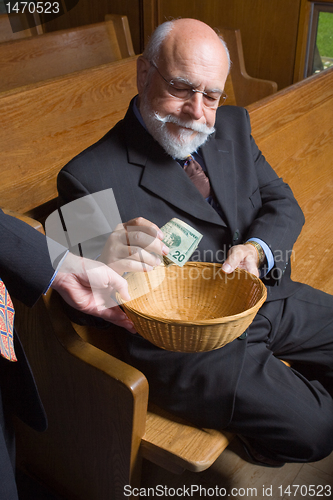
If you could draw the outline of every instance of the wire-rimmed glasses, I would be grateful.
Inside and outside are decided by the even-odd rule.
[[[205,92],[205,91],[198,90],[192,87],[180,87],[172,80],[167,80],[160,72],[157,66],[152,62],[150,63],[167,85],[169,94],[172,96],[185,101],[191,98],[194,93],[201,93],[203,96],[203,101],[205,106],[209,108],[216,108],[224,103],[227,97],[227,96],[224,92],[216,91]]]

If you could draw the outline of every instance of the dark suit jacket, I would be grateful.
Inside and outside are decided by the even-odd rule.
[[[0,229],[1,233],[0,244],[0,275],[6,286],[11,296],[18,299],[28,306],[32,306],[46,289],[54,272],[50,260],[45,237],[26,224],[13,217],[6,215],[0,209]],[[0,356],[0,381],[1,391],[5,407],[11,407],[13,412],[19,416],[24,421],[36,429],[43,430],[46,426],[46,420],[28,364],[16,332],[15,333],[15,350],[19,362],[9,362]]]
[[[15,330],[14,337],[17,362],[11,362],[0,356],[0,397],[2,401],[0,411],[0,498],[11,500],[17,499],[17,493],[15,481],[15,444],[11,419],[13,414],[19,417],[27,424],[39,431],[45,430],[47,425],[45,413],[25,354]],[[31,307],[45,290],[51,279],[54,272],[50,260],[45,237],[26,224],[15,218],[5,215],[0,209],[0,275],[11,295]]]
[[[216,132],[201,149],[213,190],[223,213],[223,218],[204,200],[177,162],[169,156],[136,119],[131,105],[124,119],[120,122],[98,142],[72,160],[58,175],[58,186],[60,205],[80,197],[109,188],[113,189],[123,223],[134,217],[142,216],[154,222],[161,227],[173,217],[178,217],[202,233],[203,237],[194,258],[194,260],[223,262],[230,246],[241,243],[252,237],[259,237],[268,244],[276,258],[274,267],[265,280],[268,290],[268,301],[284,298],[294,293],[299,286],[290,280],[290,265],[287,259],[304,223],[304,217],[289,187],[277,176],[257,147],[251,135],[249,116],[245,109],[229,106],[219,108],[216,121]],[[131,362],[144,372],[148,378],[152,398],[165,407],[201,424],[221,427],[226,426],[231,419],[234,397],[246,347],[246,341],[237,340],[217,351],[201,354],[170,353],[156,348],[137,336],[127,336],[127,347]],[[212,392],[218,380],[223,380],[225,385],[223,399],[218,409]]]

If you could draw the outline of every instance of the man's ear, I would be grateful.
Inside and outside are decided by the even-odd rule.
[[[140,95],[143,91],[147,83],[148,75],[148,71],[150,67],[150,62],[142,56],[139,56],[137,60],[137,86],[139,94]]]

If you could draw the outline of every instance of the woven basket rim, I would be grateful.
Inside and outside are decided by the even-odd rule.
[[[188,326],[205,326],[228,323],[236,321],[244,317],[249,316],[254,312],[260,309],[267,297],[267,290],[265,286],[259,278],[243,269],[236,268],[234,272],[240,274],[248,274],[252,280],[257,282],[260,287],[262,295],[256,304],[250,308],[240,313],[234,315],[202,320],[188,320],[170,319],[152,315],[147,315],[128,305],[131,301],[121,303],[123,306],[138,316],[149,321],[157,321],[164,324],[168,324]],[[201,265],[201,267],[206,266],[221,266],[221,264],[200,262],[189,262],[185,265]]]

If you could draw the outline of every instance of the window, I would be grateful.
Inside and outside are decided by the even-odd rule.
[[[305,77],[312,75],[333,66],[333,3],[327,3],[313,2],[311,9],[309,32],[307,51],[305,69]]]

